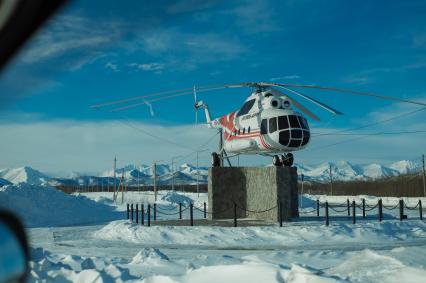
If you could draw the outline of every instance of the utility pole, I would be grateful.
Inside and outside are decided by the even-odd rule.
[[[219,130],[219,145],[220,161],[220,167],[223,167],[223,155],[224,157],[223,152],[223,132],[221,127]]]
[[[423,167],[422,165],[423,173],[423,189],[424,195],[426,198],[426,186],[425,179],[426,181],[425,165],[425,157],[423,153],[422,158],[422,163]]]
[[[333,184],[332,171],[332,167],[330,163],[329,167],[330,181],[330,187],[331,195],[333,195]]]
[[[156,163],[154,163],[154,187],[155,201],[157,201],[157,174]]]
[[[114,160],[114,183],[113,198],[114,202],[116,199],[116,193],[117,189],[116,178],[116,164],[117,160],[115,155]]]
[[[199,151],[197,151],[196,154],[196,158],[197,174],[197,179],[196,177],[197,184],[196,182],[197,186],[197,194],[199,198]]]
[[[137,181],[138,187],[138,191],[140,194],[140,174],[139,176],[140,170],[139,172],[140,168],[140,166],[137,170],[138,174],[137,177],[138,175],[137,179],[138,177],[138,183]]]
[[[124,203],[124,189],[125,183],[124,174],[124,170],[122,171],[121,184],[121,188],[122,196],[121,201],[122,199],[122,203]]]

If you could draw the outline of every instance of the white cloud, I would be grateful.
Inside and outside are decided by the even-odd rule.
[[[398,73],[414,70],[422,69],[426,68],[426,60],[419,60],[419,61],[402,65],[396,66],[385,67],[373,68],[368,69],[352,74],[346,76],[341,79],[344,82],[349,83],[353,83],[358,85],[362,85],[370,83],[377,80],[378,75]]]
[[[29,64],[58,57],[67,54],[72,54],[75,56],[80,56],[87,59],[82,60],[87,63],[92,62],[99,57],[102,49],[115,41],[121,34],[119,24],[114,22],[95,22],[86,18],[75,16],[59,16],[55,18],[31,41],[29,46],[24,51],[20,58],[21,62]],[[76,54],[77,51],[84,51]]]
[[[118,65],[114,63],[110,62],[107,63],[103,66],[107,69],[109,69],[115,72],[118,72],[119,70]]]
[[[140,70],[147,71],[152,71],[156,73],[159,73],[165,68],[165,64],[161,63],[154,62],[150,63],[133,63],[129,64],[129,66]]]
[[[213,62],[226,61],[236,59],[246,52],[246,49],[237,36],[213,33],[204,33],[200,34],[196,33],[182,31],[174,28],[168,29],[160,29],[152,30],[141,35],[139,41],[141,42],[142,50],[151,56],[161,58],[171,68],[180,70],[184,69],[189,70],[195,69],[200,65]]]
[[[217,148],[217,138],[213,138],[215,131],[203,126],[186,125],[182,126],[163,126],[137,122],[90,122],[68,121],[22,123],[12,123],[6,122],[0,123],[0,132],[5,133],[0,140],[0,147],[2,151],[2,157],[0,163],[0,168],[30,165],[45,171],[55,172],[60,171],[86,171],[90,172],[101,171],[111,167],[113,156],[117,154],[120,165],[141,162],[149,164],[155,160],[163,160],[167,164],[173,156],[190,154],[194,150],[204,143],[211,142],[203,147],[210,149],[201,156],[201,164],[207,165],[210,161],[209,153]],[[195,163],[193,154],[185,160],[180,161]]]
[[[280,16],[275,9],[274,9],[269,1],[243,1],[241,5],[227,12],[234,15],[237,25],[241,27],[246,33],[252,33],[269,32],[278,31],[282,29],[279,25],[277,20]]]

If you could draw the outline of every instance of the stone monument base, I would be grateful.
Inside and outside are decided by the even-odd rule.
[[[278,167],[272,166],[270,167],[212,167],[209,169],[208,188],[208,197],[209,219],[213,220],[218,219],[230,219],[234,217],[234,202],[236,205],[236,213],[238,218],[251,218],[269,221],[279,221],[279,202],[281,207],[283,221],[288,221],[293,217],[298,217],[298,200],[297,171],[297,167]]]

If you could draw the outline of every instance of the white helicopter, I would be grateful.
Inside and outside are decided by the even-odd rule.
[[[271,156],[274,166],[292,166],[294,159],[292,152],[304,149],[309,143],[311,137],[310,130],[307,120],[296,108],[314,120],[320,121],[318,117],[291,96],[295,95],[301,97],[326,110],[335,115],[344,114],[294,89],[304,88],[334,91],[358,95],[370,96],[383,99],[426,106],[425,103],[369,93],[334,88],[306,85],[269,83],[263,82],[250,82],[238,84],[204,86],[164,92],[129,98],[90,106],[96,109],[108,106],[126,103],[132,103],[121,107],[112,109],[109,112],[116,112],[157,101],[189,94],[194,94],[196,117],[199,109],[204,109],[208,128],[220,129],[221,145],[219,151],[212,153],[212,166],[221,166],[226,158],[229,163],[229,158],[241,154],[253,154]],[[208,106],[202,101],[197,101],[197,93],[229,88],[241,88],[250,86],[253,90],[240,109],[216,119],[212,120]],[[143,101],[133,103],[139,100]]]

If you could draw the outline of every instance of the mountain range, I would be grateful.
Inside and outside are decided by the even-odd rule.
[[[315,165],[294,164],[298,167],[299,179],[303,177],[305,181],[324,182],[330,181],[330,166],[333,180],[339,180],[343,181],[376,179],[410,173],[416,173],[421,171],[421,164],[407,160],[400,161],[385,165],[375,163],[363,165],[355,165],[345,161],[333,162],[327,162]],[[112,186],[114,183],[114,174],[113,170],[105,171],[97,176],[93,176],[82,174],[73,174],[73,176],[68,178],[59,178],[43,173],[28,166],[10,169],[0,169],[0,187],[7,184],[13,183],[17,184],[22,182],[39,185],[44,184],[55,186],[61,185],[74,186],[82,186],[86,185],[95,186]],[[208,176],[208,167],[201,167],[197,170],[195,166],[185,163],[176,168],[173,175],[171,166],[162,164],[156,165],[157,181],[157,185],[186,184],[196,184],[198,179],[200,184],[206,184]],[[116,177],[118,183],[122,177],[128,186],[146,185],[152,185],[154,171],[152,166],[142,165],[128,165],[116,170]]]

